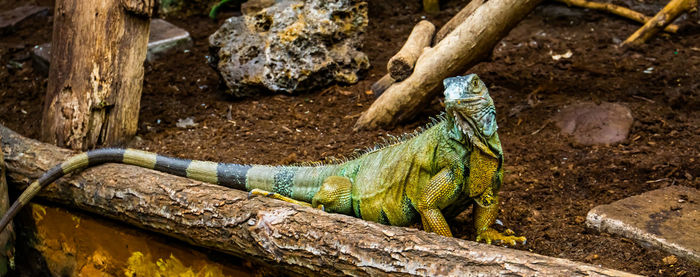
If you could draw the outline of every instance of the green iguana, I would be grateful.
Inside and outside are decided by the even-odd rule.
[[[120,163],[134,165],[202,181],[248,191],[252,194],[269,196],[290,202],[324,209],[325,211],[355,216],[370,221],[399,226],[406,226],[421,220],[424,230],[451,237],[451,231],[444,217],[456,216],[474,202],[474,225],[478,241],[499,241],[513,245],[525,241],[524,237],[513,236],[509,229],[503,234],[489,227],[495,222],[499,207],[497,194],[503,179],[503,155],[497,131],[495,108],[484,83],[475,74],[444,79],[446,113],[443,119],[418,135],[365,153],[356,158],[342,163],[316,166],[276,166],[232,164],[170,158],[153,153],[130,149],[101,149],[86,152],[75,156],[49,170],[27,188],[10,208],[0,222],[1,231],[17,212],[43,187],[66,174],[103,163]]]

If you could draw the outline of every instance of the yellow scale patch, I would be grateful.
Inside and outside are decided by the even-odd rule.
[[[87,167],[88,163],[89,162],[87,153],[82,153],[68,159],[68,160],[61,164],[61,166],[63,173],[69,173],[77,169],[83,168]]]
[[[188,179],[189,178],[206,182],[213,184],[218,184],[217,169],[218,164],[214,162],[204,161],[192,161],[186,171]]]
[[[155,167],[157,154],[133,149],[127,149],[124,153],[123,161],[124,163],[152,169]]]
[[[474,197],[483,193],[486,189],[491,187],[493,184],[494,177],[498,168],[498,160],[488,155],[483,154],[481,151],[475,150],[470,157],[470,172],[469,181],[470,197]]]
[[[274,174],[275,172],[274,167],[268,166],[254,166],[248,170],[246,178],[246,189],[249,190],[256,188],[266,191],[271,192],[274,190]]]

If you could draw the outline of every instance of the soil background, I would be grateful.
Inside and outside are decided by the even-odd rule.
[[[499,131],[506,157],[505,180],[501,193],[501,220],[518,234],[528,237],[527,244],[516,248],[545,255],[580,261],[645,275],[682,276],[700,276],[700,266],[683,259],[671,265],[662,261],[669,253],[643,247],[628,239],[586,228],[585,214],[595,206],[674,184],[700,189],[700,18],[697,13],[680,19],[683,29],[675,35],[661,34],[640,49],[626,51],[616,46],[641,25],[609,14],[544,2],[497,45],[490,59],[464,73],[477,73],[486,83],[497,106]],[[240,14],[233,11],[223,12],[216,21],[200,16],[166,19],[191,33],[195,45],[188,51],[179,51],[146,65],[138,135],[126,146],[178,157],[247,164],[289,164],[352,156],[354,152],[380,143],[389,135],[399,135],[426,124],[442,110],[441,99],[436,99],[415,119],[390,130],[353,132],[352,128],[357,118],[375,99],[367,92],[371,84],[385,74],[387,61],[400,48],[415,23],[425,18],[440,26],[469,1],[443,1],[442,11],[434,16],[423,13],[419,0],[409,1],[369,1],[370,18],[363,49],[373,65],[363,81],[351,86],[331,86],[325,89],[297,95],[268,94],[253,98],[237,99],[227,96],[216,72],[206,64],[208,37],[228,17]],[[28,137],[38,138],[47,75],[34,69],[30,54],[33,46],[51,40],[52,12],[23,21],[11,31],[0,34],[0,123]],[[626,142],[608,146],[584,146],[561,134],[551,119],[562,107],[584,101],[621,103],[631,108],[634,122]],[[474,239],[470,213],[466,212],[451,221],[452,232],[459,238]],[[663,6],[663,1],[615,1],[651,15]],[[0,12],[31,2],[51,6],[50,1],[0,1]],[[198,125],[189,129],[176,128],[177,121],[191,116]],[[573,53],[570,58],[554,61],[552,54]]]

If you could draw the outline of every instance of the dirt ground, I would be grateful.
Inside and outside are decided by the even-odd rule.
[[[526,18],[495,48],[491,59],[467,71],[479,75],[489,87],[498,111],[499,132],[506,158],[506,176],[501,194],[502,204],[501,219],[505,225],[528,238],[527,244],[518,249],[646,275],[679,276],[700,276],[700,266],[683,259],[674,264],[663,263],[669,253],[645,248],[628,239],[586,228],[585,214],[595,206],[673,184],[700,188],[700,27],[698,14],[685,18],[682,31],[674,35],[662,34],[640,49],[625,51],[616,46],[641,25],[608,14],[545,3]],[[373,96],[366,94],[371,84],[386,72],[385,63],[401,46],[414,24],[423,17],[442,25],[468,1],[444,1],[443,10],[437,15],[423,14],[418,0],[397,4],[392,1],[369,1],[370,18],[364,49],[373,65],[365,79],[353,86],[338,86],[299,95],[270,94],[248,99],[234,99],[225,95],[216,72],[207,65],[208,45],[207,38],[231,12],[223,13],[217,22],[204,17],[168,18],[170,22],[189,30],[195,45],[188,52],[180,51],[146,66],[138,135],[127,146],[180,157],[237,163],[280,164],[314,161],[352,155],[355,150],[372,146],[388,134],[398,135],[423,125],[441,111],[440,100],[436,100],[415,119],[391,130],[352,132],[354,121],[372,102]],[[38,138],[46,76],[33,69],[30,53],[33,46],[51,40],[52,19],[51,15],[34,17],[20,24],[13,32],[0,35],[0,123],[32,138]],[[584,146],[561,134],[550,118],[563,106],[583,101],[622,103],[630,108],[635,119],[627,141],[613,146]],[[453,233],[460,238],[473,239],[470,213],[465,213],[452,221]],[[191,116],[199,126],[191,129],[176,128],[175,122]],[[663,1],[628,1],[648,9],[659,8]],[[550,56],[572,51],[572,58],[555,61]]]

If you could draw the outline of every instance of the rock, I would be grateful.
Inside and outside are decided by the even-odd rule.
[[[153,19],[151,21],[147,57],[147,61],[151,62],[160,57],[170,50],[183,50],[192,46],[192,41],[189,32],[166,21],[161,19]]]
[[[0,12],[0,34],[11,31],[15,25],[32,16],[41,13],[48,14],[49,8],[44,6],[39,6],[27,5],[16,8],[12,10]]]
[[[361,45],[361,37],[368,23],[366,2],[353,0],[337,0],[333,1],[315,0],[283,0],[255,14],[229,18],[217,31],[209,37],[212,55],[209,63],[219,71],[231,94],[235,96],[249,96],[262,91],[280,91],[290,93],[309,90],[327,85],[335,81],[348,84],[356,83],[364,71],[369,68],[369,61],[365,54],[357,50]]]
[[[640,241],[641,245],[659,248],[681,257],[700,263],[700,214],[700,191],[693,188],[681,186],[671,186],[620,200],[607,205],[598,206],[589,211],[587,217],[587,226]]]
[[[146,61],[152,62],[169,51],[174,50],[180,50],[189,48],[192,44],[192,40],[189,33],[185,30],[174,25],[162,19],[152,19],[150,27],[150,33]],[[51,43],[45,43],[40,45],[36,45],[32,52],[32,56],[34,63],[34,67],[45,74],[47,73],[51,55]]]
[[[575,140],[579,143],[588,145],[599,144],[612,144],[620,142],[626,139],[633,121],[631,111],[625,106],[618,104],[605,102],[598,105],[591,102],[585,102],[563,108],[554,118],[555,123],[565,134],[574,136]]]
[[[32,51],[32,57],[33,65],[34,69],[44,75],[47,75],[49,67],[51,54],[50,50],[51,46],[51,43],[45,43],[40,45],[35,45]]]

